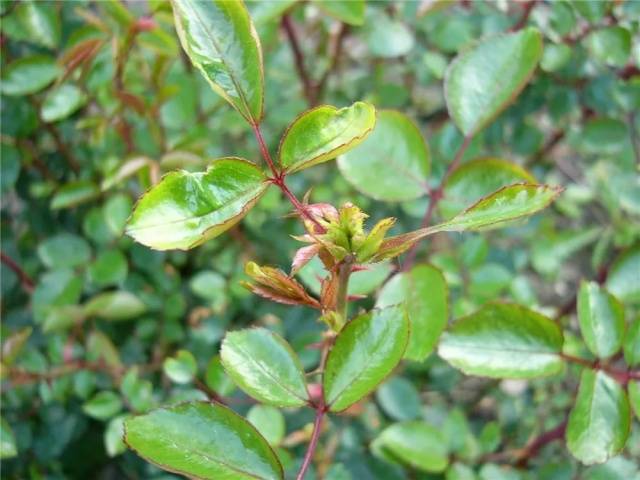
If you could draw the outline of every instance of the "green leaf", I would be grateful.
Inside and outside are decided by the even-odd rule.
[[[16,457],[18,453],[14,434],[10,426],[5,419],[0,417],[0,459],[5,459],[9,458]]]
[[[534,214],[546,207],[561,193],[563,188],[544,185],[517,184],[505,187],[483,198],[467,209],[446,222],[434,226],[387,238],[382,244],[373,261],[378,261],[392,258],[404,252],[419,240],[436,233],[447,232],[485,230],[491,228],[497,228],[517,219]]]
[[[516,304],[487,304],[478,311],[455,322],[442,336],[438,351],[439,355],[453,366],[461,370],[466,374],[499,378],[531,378],[559,373],[563,367],[563,361],[561,357],[563,338],[560,328],[551,319]]]
[[[637,317],[631,324],[628,329],[624,340],[623,351],[625,360],[629,367],[635,367],[640,365],[640,317]]]
[[[76,267],[87,263],[91,256],[91,249],[87,241],[81,237],[67,233],[61,233],[42,242],[38,247],[37,251],[38,255],[45,266],[51,269],[69,267]]]
[[[258,405],[254,405],[247,414],[247,419],[269,443],[271,445],[278,445],[283,439],[286,433],[286,428],[284,416],[279,410],[272,406]]]
[[[618,26],[612,26],[599,29],[590,33],[585,40],[587,47],[594,58],[607,65],[617,67],[621,67],[625,66],[629,58],[631,51],[631,33],[625,28]]]
[[[98,420],[106,420],[112,417],[121,411],[123,405],[119,395],[114,392],[108,391],[101,391],[84,404],[82,408],[87,415]]]
[[[75,112],[85,104],[87,99],[84,93],[76,86],[70,84],[66,84],[48,92],[42,105],[41,116],[45,122],[55,122],[66,118]]]
[[[71,208],[86,202],[97,197],[100,193],[98,186],[91,181],[87,180],[70,181],[58,189],[58,190],[52,198],[50,206],[52,210]]]
[[[421,471],[436,473],[444,471],[449,463],[446,441],[439,430],[422,421],[406,421],[393,424],[385,429],[372,443],[371,448],[374,452],[378,452],[384,457],[404,464]]]
[[[640,271],[640,245],[636,245],[623,253],[617,258],[610,270],[606,284],[607,289],[619,299],[623,302],[627,302],[635,304],[640,303],[640,285],[637,272]]]
[[[400,303],[405,303],[410,326],[410,333],[409,342],[403,357],[418,361],[424,360],[433,350],[441,333],[447,324],[448,316],[448,289],[442,273],[437,269],[429,265],[419,265],[407,272],[400,273],[391,278],[380,291],[376,306],[381,308]]]
[[[229,409],[221,405],[204,402],[193,402],[155,410],[145,415],[130,418],[125,421],[125,442],[141,456],[147,460],[166,470],[193,478],[204,479],[273,480],[284,479],[283,470],[275,454],[266,441],[247,421]]]
[[[330,15],[341,21],[350,25],[357,26],[363,25],[365,18],[365,0],[315,0],[315,2],[319,7]]]
[[[572,54],[572,50],[569,45],[562,43],[556,44],[550,43],[544,46],[544,52],[540,63],[540,67],[543,71],[550,72],[554,72],[561,69],[563,67],[571,60]]]
[[[303,113],[289,126],[281,141],[279,149],[279,161],[282,168],[290,173],[305,169],[332,159],[359,145],[373,129],[376,121],[375,109],[372,105],[362,102],[357,102],[349,107],[338,109],[332,106],[324,105]]]
[[[631,380],[628,384],[628,394],[631,406],[637,418],[640,420],[640,381]]]
[[[418,390],[410,380],[400,377],[394,377],[380,385],[376,392],[376,399],[378,403],[387,415],[395,420],[411,420],[421,417],[422,402]]]
[[[465,136],[470,137],[487,125],[512,102],[522,90],[531,77],[542,55],[543,47],[542,38],[539,32],[531,27],[517,32],[491,37],[464,51],[450,65],[445,76],[445,95],[449,114]]]
[[[447,178],[444,189],[444,196],[440,202],[439,206],[445,217],[449,218],[485,196],[494,192],[503,187],[517,183],[535,184],[536,180],[531,174],[518,165],[499,158],[485,158],[471,161],[464,164],[455,169]]]
[[[227,333],[221,347],[221,361],[228,374],[241,389],[251,396],[264,403],[281,407],[298,407],[304,405],[308,400],[308,396],[304,374],[300,361],[287,342],[280,336],[264,328],[253,328]]]
[[[587,346],[592,353],[602,359],[610,357],[619,351],[622,345],[625,328],[624,307],[616,298],[594,282],[583,282],[580,287],[577,303],[578,318],[581,332]]]
[[[571,453],[580,461],[585,464],[601,463],[620,452],[626,443],[630,427],[630,409],[629,402],[624,391],[618,382],[601,371],[594,371],[586,368],[582,374],[579,388],[575,403],[570,413],[566,433],[567,446]]]
[[[29,40],[51,49],[55,49],[59,44],[61,36],[61,27],[57,9],[55,5],[47,2],[33,1],[21,2],[17,9],[17,15],[24,28],[28,32]]]
[[[106,320],[117,321],[129,320],[139,316],[148,310],[146,306],[135,294],[122,290],[117,291],[105,292],[92,297],[84,306],[84,313],[88,316],[97,316]]]
[[[172,0],[175,24],[182,46],[196,68],[200,70],[215,92],[221,95],[251,124],[259,124],[263,114],[263,102],[264,86],[261,45],[257,34],[244,4],[238,0]]]
[[[188,350],[180,350],[172,357],[166,358],[163,363],[163,372],[174,382],[180,384],[186,384],[192,381],[197,372],[197,365],[195,357]]]
[[[221,395],[225,396],[231,394],[235,389],[235,385],[224,370],[219,355],[212,357],[207,366],[205,374],[205,383],[210,388]]]
[[[87,269],[87,275],[91,282],[98,287],[102,287],[121,284],[126,279],[128,271],[128,265],[126,256],[118,250],[107,250],[99,253],[93,263]]]
[[[370,393],[390,374],[402,358],[407,345],[409,334],[409,324],[405,308],[401,306],[394,306],[379,310],[375,310],[359,316],[347,323],[339,333],[329,353],[323,378],[325,401],[331,411],[338,412],[344,410]]]
[[[407,24],[399,19],[391,17],[380,9],[375,9],[369,18],[365,27],[366,42],[372,55],[377,57],[386,58],[393,58],[406,55],[411,51],[415,44],[415,40],[412,31],[408,28]]]
[[[41,90],[51,83],[61,72],[60,68],[52,57],[41,55],[34,55],[36,56],[23,57],[11,62],[3,71],[2,81],[0,83],[0,90],[3,94],[13,96],[21,96],[35,93]]]
[[[430,170],[430,153],[418,127],[406,116],[398,111],[382,110],[378,112],[374,130],[363,143],[338,158],[338,165],[343,176],[360,192],[375,199],[387,201],[404,201],[414,199],[425,195],[427,191],[427,184],[426,180]]]
[[[30,327],[24,327],[9,335],[2,339],[2,343],[1,356],[3,366],[11,366],[18,357],[27,343],[34,329]]]
[[[185,171],[172,172],[165,176],[160,183],[150,189],[137,203],[127,226],[126,233],[140,243],[158,250],[177,249],[186,250],[197,246],[229,229],[241,219],[260,198],[268,186],[261,170],[252,163],[238,158],[225,158],[214,161],[206,172],[192,173]]]
[[[107,425],[104,432],[103,437],[106,452],[109,457],[114,457],[126,451],[126,446],[123,441],[124,429],[124,422],[127,417],[126,415],[121,415],[111,419]]]

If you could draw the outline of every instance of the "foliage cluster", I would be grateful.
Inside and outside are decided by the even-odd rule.
[[[0,451],[3,478],[167,478],[167,472],[206,479],[561,479],[640,478],[640,119],[640,3],[631,1],[416,2],[308,1],[189,0],[42,2],[2,2],[2,167],[2,409]]]

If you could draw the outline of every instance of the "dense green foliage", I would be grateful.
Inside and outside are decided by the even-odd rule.
[[[1,157],[2,225],[2,325],[0,453],[3,479],[128,478],[285,479],[626,479],[640,477],[640,1],[415,2],[320,0],[305,1],[177,0],[74,2],[2,1]]]

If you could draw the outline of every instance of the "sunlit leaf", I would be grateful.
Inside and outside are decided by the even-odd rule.
[[[142,457],[164,469],[193,478],[214,480],[224,478],[244,480],[280,480],[284,478],[282,468],[275,454],[266,441],[247,421],[229,409],[221,405],[204,402],[194,402],[155,410],[145,415],[130,418],[125,421],[125,442]]]
[[[586,344],[593,354],[600,358],[607,358],[615,354],[622,345],[625,328],[624,309],[621,303],[613,296],[594,282],[583,282],[580,287],[577,302],[578,318],[581,332]]]
[[[393,370],[400,361],[407,345],[409,334],[409,324],[404,306],[394,306],[366,313],[348,322],[339,333],[329,353],[323,378],[325,401],[332,411],[342,411],[372,392]]]
[[[551,319],[520,306],[508,304],[489,304],[473,314],[458,320],[442,335],[438,350],[438,354],[449,363],[467,374],[499,378],[530,378],[558,373],[563,367],[563,361],[560,355],[562,350],[563,336],[559,327]]]
[[[464,51],[450,64],[445,79],[445,93],[449,114],[465,136],[471,136],[483,128],[509,105],[519,94],[531,77],[542,55],[543,47],[541,34],[533,28],[527,28],[517,32],[486,38],[476,45]]]
[[[569,416],[566,434],[567,446],[572,454],[583,463],[588,464],[601,463],[615,455],[623,448],[629,435],[630,423],[630,405],[623,388],[612,378],[603,372],[585,369],[582,374],[579,388],[575,403]]]
[[[262,56],[260,42],[245,6],[240,0],[172,0],[176,27],[182,46],[196,68],[198,68],[215,91],[223,97],[238,110],[240,114],[253,124],[259,123],[263,113],[263,75]]]
[[[159,250],[176,249],[186,250],[197,246],[229,229],[242,218],[257,201],[267,188],[264,175],[258,167],[248,161],[236,158],[225,158],[214,161],[206,172],[192,173],[184,171],[178,171],[167,174],[160,183],[150,189],[137,203],[127,226],[126,233],[142,244]]]
[[[351,106],[340,109],[330,106],[321,106],[302,114],[289,126],[282,139],[279,151],[279,161],[282,168],[289,172],[295,172],[335,158],[360,144],[373,129],[376,121],[375,109],[372,105],[362,102],[356,102]]]

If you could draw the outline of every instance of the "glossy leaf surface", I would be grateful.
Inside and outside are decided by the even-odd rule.
[[[600,371],[585,369],[582,374],[579,388],[575,403],[570,413],[566,433],[567,447],[574,456],[583,463],[587,464],[602,463],[619,452],[624,446],[629,435],[630,421],[630,408],[628,399],[622,387],[612,378]]]
[[[195,67],[200,70],[213,89],[230,103],[251,123],[258,124],[263,112],[263,72],[261,46],[257,35],[248,13],[242,2],[238,0],[173,0],[176,29],[183,47]]]
[[[563,338],[560,328],[549,318],[520,306],[508,304],[489,304],[473,314],[458,320],[442,335],[438,351],[439,355],[453,366],[461,370],[466,374],[499,378],[530,378],[558,373],[563,368],[563,362],[560,356],[562,350]]]
[[[374,127],[376,120],[375,108],[371,105],[363,102],[357,102],[350,106],[340,109],[327,105],[318,107],[302,114],[291,124],[284,135],[280,145],[279,154],[279,161],[282,168],[289,172],[298,171],[332,159],[355,147],[362,142]]]
[[[172,357],[166,358],[163,363],[163,372],[174,382],[180,384],[185,384],[190,382],[197,372],[197,363],[195,357],[188,350],[180,350]]]
[[[386,283],[380,292],[376,305],[380,308],[403,303],[405,304],[410,325],[410,336],[408,345],[404,355],[407,358],[418,361],[424,360],[433,350],[441,333],[447,324],[448,314],[448,289],[442,273],[437,269],[429,265],[419,265],[409,271],[397,274]]]
[[[473,204],[483,197],[489,195],[503,187],[517,183],[526,183],[533,184],[537,182],[531,174],[518,165],[499,158],[486,158],[475,160],[465,163],[456,169],[448,176],[444,189],[444,198],[440,201],[439,206],[445,217],[451,217]]]
[[[640,284],[637,273],[640,269],[640,245],[633,247],[626,251],[617,258],[610,270],[606,283],[607,289],[624,303],[630,302],[636,304],[640,303]]]
[[[363,398],[376,388],[378,384],[388,376],[400,361],[406,348],[409,336],[409,324],[404,306],[395,306],[379,310],[373,310],[352,320],[343,327],[329,353],[323,379],[325,397],[325,401],[332,411],[342,411]]]
[[[580,287],[577,303],[578,320],[583,339],[591,352],[598,357],[603,359],[612,356],[621,348],[625,331],[624,308],[618,300],[595,282],[583,282]]]
[[[41,90],[52,82],[58,76],[61,71],[59,66],[55,63],[54,59],[44,55],[35,55],[37,56],[24,57],[14,61],[4,69],[0,89],[3,94],[13,96],[20,96],[35,93]]]
[[[146,305],[134,294],[123,290],[116,290],[118,291],[105,292],[92,297],[84,306],[84,314],[88,316],[97,316],[104,319],[114,321],[120,321],[129,320],[143,314],[147,309]]]
[[[304,372],[298,358],[287,342],[278,335],[264,328],[253,328],[227,333],[221,347],[221,361],[228,374],[241,389],[261,402],[280,407],[295,407],[304,405],[308,399]]]
[[[378,451],[385,457],[399,462],[421,471],[435,473],[444,471],[449,462],[446,441],[440,430],[422,421],[406,421],[396,423],[385,429],[373,442],[371,447],[374,452]]]
[[[86,103],[86,97],[82,91],[76,86],[69,84],[65,84],[49,92],[46,97],[43,104],[41,114],[43,120],[47,122],[54,122],[66,118],[75,112]]]
[[[268,184],[264,183],[264,176],[260,169],[248,161],[236,158],[225,158],[214,161],[206,172],[192,173],[184,171],[178,171],[167,174],[160,183],[150,189],[137,203],[127,226],[127,233],[138,242],[158,250],[177,249],[185,250],[195,247],[227,230],[241,219],[255,203],[264,192]]]
[[[284,478],[282,468],[275,454],[264,439],[251,424],[229,409],[221,405],[204,402],[194,402],[155,410],[145,415],[129,418],[125,423],[125,442],[142,457],[166,470],[193,478],[212,480],[229,479],[252,479],[275,480]]]
[[[338,158],[338,165],[344,177],[357,189],[366,195],[379,200],[394,201],[402,201],[414,199],[426,194],[427,189],[426,180],[430,170],[430,153],[421,133],[414,123],[405,115],[395,111],[383,110],[378,112],[378,117],[373,131],[363,143]]]
[[[430,235],[441,232],[470,231],[496,228],[515,220],[534,214],[548,206],[563,190],[559,187],[540,185],[517,184],[505,187],[483,198],[470,207],[444,223],[389,238],[384,241],[375,259],[379,261],[395,257],[408,249],[418,241]]]
[[[450,116],[465,136],[471,136],[484,127],[510,104],[524,87],[532,75],[542,55],[543,48],[541,34],[533,28],[527,28],[518,32],[490,37],[461,53],[448,68],[445,79],[445,95]]]

